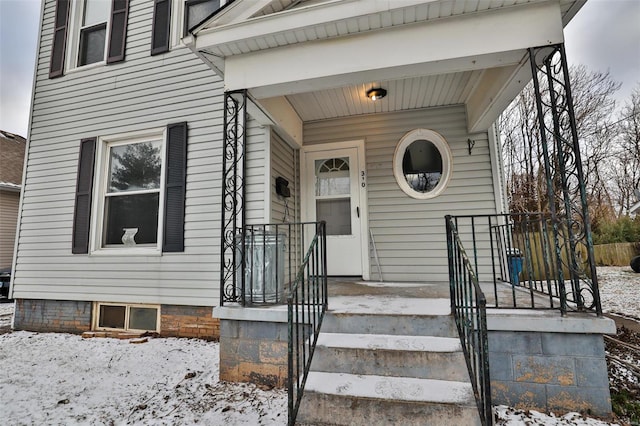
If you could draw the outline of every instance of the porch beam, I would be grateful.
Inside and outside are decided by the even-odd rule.
[[[516,65],[521,63],[526,48],[557,43],[563,41],[561,13],[558,3],[550,2],[508,8],[489,12],[394,28],[355,35],[269,49],[226,58],[225,80],[226,90],[248,87],[256,98],[270,97],[343,86],[365,81],[375,81]],[[300,63],[310,64],[301,68]]]
[[[256,100],[253,96],[249,96],[247,104],[247,113],[262,126],[270,126],[275,128],[277,132],[292,148],[297,149],[301,147],[303,142],[303,122],[285,97],[281,97]]]
[[[262,99],[258,101],[262,108],[271,118],[279,132],[280,136],[284,138],[291,147],[295,149],[302,147],[303,141],[303,122],[295,110],[284,96],[269,98]]]
[[[519,64],[508,66],[488,69],[484,72],[467,99],[467,126],[470,133],[479,132],[488,129],[500,114],[520,92],[531,79],[531,72],[527,56],[524,54]]]

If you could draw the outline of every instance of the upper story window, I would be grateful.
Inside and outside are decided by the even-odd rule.
[[[154,6],[153,24],[151,46],[151,54],[154,55],[167,52],[172,48],[179,46],[182,38],[188,35],[188,30],[199,24],[232,0],[156,0]]]
[[[49,78],[61,77],[66,71],[92,64],[105,62],[109,64],[125,60],[125,53],[129,0],[57,0],[54,24]]]
[[[188,34],[188,30],[199,24],[222,6],[225,2],[225,0],[186,0],[184,3],[184,22],[182,36],[186,36]]]
[[[81,2],[82,9],[79,32],[79,41],[77,65],[81,66],[103,61],[105,60],[105,50],[107,26],[109,19],[111,4],[111,0],[85,0]]]

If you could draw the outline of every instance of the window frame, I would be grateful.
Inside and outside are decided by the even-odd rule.
[[[167,128],[161,128],[148,131],[107,136],[98,138],[96,147],[97,155],[95,164],[94,177],[95,182],[93,195],[90,240],[90,255],[161,255],[164,235],[164,223],[166,188],[166,158]],[[141,245],[133,247],[117,246],[107,246],[103,244],[105,221],[105,208],[110,171],[109,156],[110,148],[114,146],[122,146],[135,143],[161,141],[160,150],[161,165],[159,195],[157,234],[157,240],[155,245]],[[132,191],[129,195],[140,193],[149,193],[149,189],[141,191]]]
[[[160,333],[161,327],[161,305],[157,304],[131,303],[105,302],[93,302],[93,309],[91,330],[96,331],[144,332],[150,331],[153,332]],[[156,309],[157,313],[156,320],[156,329],[154,330],[138,329],[130,328],[130,312],[131,308],[147,308]],[[106,306],[125,307],[125,317],[124,321],[125,327],[123,328],[100,327],[100,310],[101,306]]]
[[[169,46],[169,50],[182,46],[184,46],[182,39],[189,36],[189,34],[183,34],[189,30],[185,27],[187,18],[185,14],[186,10],[186,3],[191,0],[171,0],[170,32]],[[220,0],[219,8],[218,11],[225,7],[231,0]]]
[[[434,198],[442,194],[447,187],[451,178],[453,166],[452,155],[450,147],[448,143],[444,137],[435,131],[428,129],[419,128],[407,132],[400,140],[396,146],[393,161],[393,172],[396,182],[402,191],[407,195],[415,199],[422,200],[426,200]],[[442,175],[438,183],[433,190],[425,193],[419,192],[412,188],[406,180],[403,169],[403,160],[407,149],[411,144],[418,140],[426,140],[432,143],[440,153],[442,160]]]
[[[86,0],[73,0],[71,3],[68,29],[67,58],[65,68],[65,72],[72,72],[76,70],[102,66],[106,65],[112,24],[112,1],[107,16],[105,31],[105,44],[103,52],[103,60],[83,65],[79,65],[79,60],[81,36],[81,32],[84,28],[82,24]],[[93,24],[86,27],[87,29],[102,24]]]

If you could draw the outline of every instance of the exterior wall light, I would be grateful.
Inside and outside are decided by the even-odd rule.
[[[367,97],[373,101],[383,98],[386,96],[387,92],[385,89],[381,88],[372,88],[366,92]]]

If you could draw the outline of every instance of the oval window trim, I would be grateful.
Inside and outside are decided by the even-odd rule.
[[[446,188],[450,180],[452,168],[452,157],[450,148],[447,142],[442,135],[432,130],[426,129],[414,129],[405,134],[398,143],[394,154],[393,165],[393,172],[397,183],[404,193],[413,198],[424,200],[436,197],[442,193]],[[403,170],[403,158],[408,147],[414,142],[420,140],[426,140],[432,143],[438,150],[442,158],[442,177],[434,189],[425,193],[419,192],[412,188],[406,180]]]

